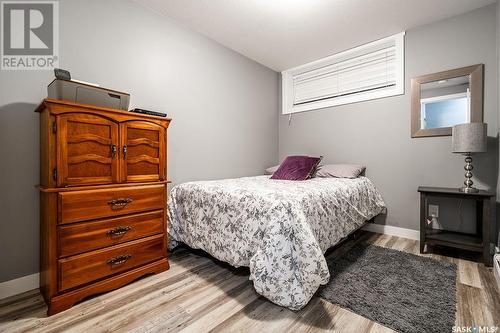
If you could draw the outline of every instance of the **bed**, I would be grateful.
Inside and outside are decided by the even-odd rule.
[[[304,181],[271,180],[268,175],[233,179],[189,182],[173,187],[169,197],[169,224],[170,248],[175,247],[179,241],[195,249],[201,249],[218,259],[236,267],[245,266],[250,267],[250,277],[257,292],[277,304],[297,311],[307,304],[320,285],[327,283],[330,277],[324,254],[326,250],[334,245],[372,218],[385,211],[385,205],[379,192],[371,181],[364,176],[355,179],[335,178],[315,178]]]

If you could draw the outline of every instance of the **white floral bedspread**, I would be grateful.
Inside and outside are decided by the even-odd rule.
[[[302,181],[271,180],[268,175],[235,179],[189,182],[175,186],[171,191],[169,201],[169,233],[172,248],[180,241],[193,248],[202,249],[218,259],[235,266],[248,266],[256,291],[276,304],[297,310],[306,305],[320,285],[327,283],[330,277],[324,253],[327,249],[372,218],[385,210],[385,205],[379,192],[368,178],[360,177],[356,179],[318,178]]]

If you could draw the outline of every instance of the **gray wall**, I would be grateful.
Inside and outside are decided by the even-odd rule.
[[[276,73],[201,36],[181,28],[170,20],[152,13],[131,1],[76,1],[62,0],[60,4],[60,66],[70,70],[75,78],[99,83],[104,86],[130,92],[132,96],[131,105],[166,111],[173,119],[169,134],[169,177],[176,183],[198,179],[214,179],[256,174],[289,154],[299,153],[324,155],[327,162],[347,162],[367,164],[367,174],[380,189],[389,208],[387,219],[377,222],[418,230],[418,197],[416,191],[418,185],[460,186],[463,176],[463,157],[450,154],[450,137],[410,139],[410,110],[409,81],[411,77],[477,63],[486,64],[485,91],[485,120],[489,125],[489,135],[495,137],[498,131],[497,68],[500,62],[496,55],[496,10],[491,6],[441,22],[406,31],[406,95],[293,115],[290,128],[287,117],[277,115],[280,92]],[[46,85],[52,80],[52,73],[41,71],[0,71],[0,153],[3,157],[0,172],[0,282],[38,272],[38,194],[35,186],[38,182],[38,119],[33,110],[46,94]],[[475,182],[481,187],[494,188],[498,177],[498,151],[495,140],[491,140],[490,153],[477,157]],[[457,218],[454,203],[443,202],[441,217]],[[464,220],[472,213],[464,206]]]
[[[498,69],[497,76],[498,87],[500,88],[500,6],[497,2],[497,59],[498,63],[497,68]],[[496,209],[497,217],[497,236],[498,234],[497,243],[500,248],[500,166],[499,171],[497,183],[497,205]],[[498,102],[497,106],[498,114],[498,128],[497,139],[500,135],[500,93],[498,93]],[[499,146],[499,166],[500,164],[500,143]]]
[[[173,119],[169,132],[169,177],[175,183],[198,179],[223,178],[259,174],[266,167],[276,162],[278,151],[278,74],[200,35],[187,31],[165,18],[157,15],[131,1],[65,1],[60,1],[60,67],[71,70],[73,77],[132,93],[131,107],[137,106],[167,112]],[[32,110],[46,95],[46,86],[52,79],[53,73],[44,71],[0,71],[0,80],[0,168],[0,282],[38,272],[38,195],[35,186],[38,182],[38,117]]]
[[[290,154],[323,155],[326,163],[359,163],[367,166],[367,174],[380,190],[388,207],[388,213],[385,219],[378,219],[377,223],[419,230],[419,200],[417,190],[418,185],[460,187],[463,181],[463,156],[451,154],[451,137],[421,138],[411,139],[410,134],[410,79],[416,76],[479,63],[485,63],[484,114],[489,136],[497,137],[497,107],[496,4],[463,15],[407,31],[406,38],[406,93],[403,95],[307,112],[293,115],[292,122],[288,126],[288,117],[280,115],[279,126],[279,160]],[[496,188],[498,173],[498,150],[495,139],[491,138],[489,153],[475,157],[475,182],[478,187],[490,189]],[[440,213],[441,220],[459,221],[457,204],[452,202],[441,202]],[[470,203],[464,203],[463,217],[466,221],[473,214]],[[473,226],[463,223],[461,230],[472,231]]]

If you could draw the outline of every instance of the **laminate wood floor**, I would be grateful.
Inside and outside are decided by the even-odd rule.
[[[273,304],[255,293],[246,268],[235,269],[196,251],[181,250],[173,253],[170,259],[171,269],[164,273],[145,277],[120,289],[86,300],[66,311],[46,318],[46,307],[40,293],[35,290],[11,297],[0,301],[0,332],[6,332],[166,332],[318,332],[322,331],[339,332],[393,332],[384,326],[316,297],[301,311],[294,312]],[[500,296],[492,271],[480,263],[473,262],[463,257],[447,257],[436,254],[425,254],[438,260],[454,262],[458,267],[456,324],[461,326],[482,325],[500,325]],[[329,255],[341,255],[357,242],[366,242],[419,255],[418,241],[396,237],[362,232],[357,238],[346,242],[332,251]]]

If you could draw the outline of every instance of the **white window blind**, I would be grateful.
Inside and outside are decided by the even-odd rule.
[[[282,72],[283,100],[283,113],[285,114],[310,110],[400,94],[404,93],[404,32],[371,43],[360,46],[338,54],[298,67]]]

